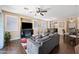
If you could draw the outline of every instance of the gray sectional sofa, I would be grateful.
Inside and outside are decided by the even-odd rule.
[[[38,36],[38,38],[34,38],[34,37],[28,39],[27,44],[27,49],[28,53],[33,54],[47,54],[51,52],[58,44],[59,46],[59,37],[60,37],[58,33],[57,32],[55,33],[50,33],[44,36]]]
[[[47,38],[48,40],[43,42],[42,46],[39,47],[39,54],[47,54],[51,52],[58,44],[59,46],[59,34],[56,33],[52,35],[49,35],[49,38]]]

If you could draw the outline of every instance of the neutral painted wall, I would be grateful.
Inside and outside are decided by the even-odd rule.
[[[21,30],[21,18],[23,18],[22,22],[26,22],[33,23],[33,27],[34,33],[33,31],[34,35],[38,34],[38,32],[41,33],[45,32],[44,31],[41,26],[42,25],[46,25],[45,31],[46,31],[48,26],[47,27],[47,22],[43,20],[37,19],[36,20],[33,18],[25,16],[23,16],[9,12],[2,12],[4,13],[5,25],[5,31],[7,31],[7,23],[8,19],[7,21],[7,15],[14,16],[18,17],[16,18],[18,25],[18,31],[9,31],[11,34],[11,40],[21,39],[19,38],[21,38],[20,34]],[[34,21],[38,21],[37,22],[38,27],[34,28]],[[44,24],[41,22],[46,22],[46,24]]]
[[[20,39],[20,24],[21,26],[20,21],[20,17],[17,15],[12,13],[4,12],[3,11],[5,23],[5,31],[6,31],[10,32],[11,36],[11,40]],[[18,24],[17,27],[18,25],[18,30],[16,31],[8,31],[7,23],[8,19],[7,21],[7,16],[16,16],[17,18],[16,19]]]

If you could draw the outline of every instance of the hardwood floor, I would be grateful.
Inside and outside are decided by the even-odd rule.
[[[75,52],[74,46],[70,44],[69,43],[68,41],[64,41],[63,36],[60,36],[59,46],[57,46],[53,51],[52,49],[51,54],[55,53],[54,54],[56,53],[57,54],[74,54]],[[67,40],[67,39],[66,38],[66,40]]]
[[[21,45],[19,41],[20,40],[14,40],[16,41],[11,41],[8,46],[7,46],[0,50],[0,54],[25,54],[26,53],[22,46]]]
[[[63,38],[63,36],[60,36],[59,46],[58,46],[50,52],[52,53],[50,54],[74,54],[75,53],[74,48],[74,46],[69,44],[68,44],[67,40],[66,43]],[[4,48],[0,50],[0,54],[26,54],[25,50],[23,48],[18,40],[17,41],[15,40],[16,41],[11,41],[9,45]]]

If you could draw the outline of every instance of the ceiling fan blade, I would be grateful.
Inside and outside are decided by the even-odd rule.
[[[43,17],[45,15],[41,13],[40,13]]]
[[[42,12],[47,12],[47,10],[42,10],[44,11],[39,11]]]

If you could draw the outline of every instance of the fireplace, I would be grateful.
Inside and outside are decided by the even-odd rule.
[[[20,27],[22,27],[21,31],[21,35],[22,39],[24,37],[31,37],[33,33],[32,24],[33,23],[30,23],[22,22],[22,26]]]

